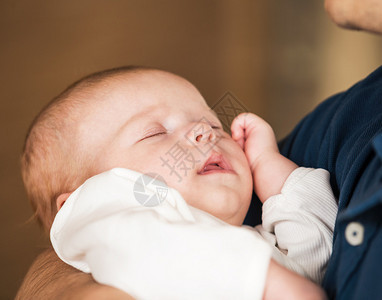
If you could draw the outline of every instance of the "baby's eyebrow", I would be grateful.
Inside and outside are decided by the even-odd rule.
[[[219,118],[217,114],[214,110],[210,108],[210,111],[218,120]]]
[[[221,122],[221,121],[216,112],[212,109],[210,109],[210,111],[215,118],[216,116],[216,118],[220,124]]]

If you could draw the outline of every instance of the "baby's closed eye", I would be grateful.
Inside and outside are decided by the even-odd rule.
[[[149,132],[144,135],[144,136],[140,141],[144,140],[145,139],[161,135],[166,134],[167,134],[167,131],[162,128],[158,128],[156,129],[150,130]]]
[[[154,128],[147,131],[147,132],[142,135],[145,136],[138,141],[140,141],[144,140],[148,138],[150,138],[161,135],[166,134],[168,133],[166,129],[162,128]],[[220,126],[216,125],[210,125],[212,129],[217,130],[222,130],[224,129]]]

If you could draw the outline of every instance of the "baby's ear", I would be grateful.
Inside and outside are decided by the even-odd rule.
[[[59,195],[56,201],[57,211],[59,211],[67,199],[72,193],[71,191],[70,193],[66,193]]]

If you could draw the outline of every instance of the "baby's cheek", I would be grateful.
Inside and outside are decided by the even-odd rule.
[[[230,147],[232,148],[232,152],[233,150],[235,157],[236,155],[240,156],[244,156],[245,158],[245,153],[243,148],[242,148],[240,144],[231,138],[230,139]]]
[[[240,146],[240,145],[231,139],[229,142],[229,153],[230,157],[236,161],[237,168],[238,167],[239,167],[244,176],[251,176],[251,174],[248,160],[244,151]]]

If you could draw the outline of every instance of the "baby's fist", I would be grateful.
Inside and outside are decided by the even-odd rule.
[[[233,120],[231,127],[232,137],[241,147],[245,153],[251,169],[252,173],[254,173],[257,164],[263,159],[270,156],[267,154],[279,153],[273,130],[269,124],[259,117],[252,113],[242,113]]]
[[[263,203],[271,196],[280,193],[283,185],[288,176],[297,168],[296,164],[280,154],[278,148],[274,133],[270,125],[259,117],[251,113],[242,113],[234,119],[231,126],[232,138],[241,146],[244,151],[250,166],[254,182],[254,190]]]

